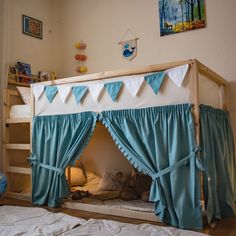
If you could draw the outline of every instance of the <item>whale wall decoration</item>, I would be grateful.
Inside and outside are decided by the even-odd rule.
[[[137,39],[133,39],[129,40],[123,41],[120,42],[121,46],[122,54],[123,57],[128,60],[132,60],[137,54]]]

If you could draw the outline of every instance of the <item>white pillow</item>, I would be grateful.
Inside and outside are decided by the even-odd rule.
[[[99,185],[98,188],[101,191],[111,191],[113,190],[118,191],[122,189],[125,185],[125,182],[129,176],[129,173],[125,173],[120,171],[107,171],[105,170],[103,174]]]
[[[19,92],[24,103],[26,104],[30,104],[30,88],[26,87],[17,87],[17,89]]]

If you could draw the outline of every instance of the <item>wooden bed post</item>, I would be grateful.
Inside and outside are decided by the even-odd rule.
[[[198,68],[197,63],[195,60],[194,62],[190,64],[189,80],[190,82],[190,101],[193,105],[193,109],[192,109],[194,120],[195,128],[195,132],[196,144],[199,145],[200,145],[200,120],[199,101],[199,85]]]
[[[9,100],[9,96],[5,88],[3,91],[3,135],[3,158],[2,162],[3,166],[3,172],[6,177],[7,175],[7,170],[6,172],[8,165],[8,158],[6,158],[7,153],[5,147],[6,143],[10,142],[9,141],[9,129],[8,125],[5,124],[5,120],[8,118],[7,115],[8,113],[9,115],[10,104]]]
[[[198,66],[197,61],[196,61],[191,64],[190,65],[189,82],[190,80],[190,100],[193,105],[193,107],[192,111],[194,120],[195,130],[195,135],[196,145],[199,146],[200,146],[200,121],[199,94],[199,85]],[[204,198],[203,191],[203,175],[201,170],[200,175],[200,182],[201,200],[205,199]]]
[[[226,85],[219,85],[219,89],[220,101],[221,109],[227,111],[229,110],[229,88],[228,84],[224,84]]]
[[[33,93],[33,87],[31,83],[30,88],[30,154],[32,151],[32,133],[33,129],[32,131],[33,125],[33,118],[35,114],[35,99]]]

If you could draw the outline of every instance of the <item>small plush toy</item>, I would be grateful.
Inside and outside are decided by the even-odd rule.
[[[3,195],[6,189],[7,185],[7,180],[5,176],[0,172],[0,197]]]

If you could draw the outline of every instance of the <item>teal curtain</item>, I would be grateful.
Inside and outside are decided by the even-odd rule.
[[[133,165],[140,171],[148,175],[153,179],[150,194],[150,200],[154,201],[155,205],[155,213],[162,220],[174,226],[182,228],[197,229],[202,228],[202,220],[200,196],[199,172],[196,166],[196,154],[197,148],[195,142],[194,125],[191,113],[191,106],[187,104],[127,110],[111,111],[105,111],[100,114],[100,119],[107,128],[119,148]]]
[[[66,167],[73,164],[77,156],[81,154],[94,130],[96,123],[96,114],[91,112],[84,112],[84,113],[65,115],[41,116],[34,117],[33,123],[32,142],[32,153],[30,159],[32,166],[32,199],[33,203],[41,205],[47,205],[51,207],[58,207],[61,203],[62,198],[68,197],[69,193],[68,185],[66,181],[65,172]]]
[[[230,125],[228,112],[221,110],[212,108],[208,106],[201,105],[200,110],[201,132],[201,136],[202,158],[203,158],[206,171],[204,173],[204,193],[208,220],[209,224],[213,218],[219,219],[226,216],[231,216],[235,215],[235,210],[232,181],[234,174],[235,166],[234,155],[235,157],[234,148],[234,143],[231,126]]]

